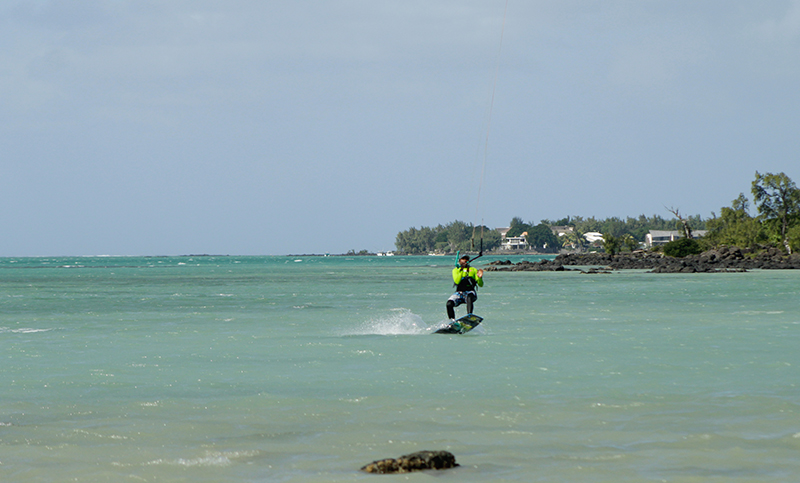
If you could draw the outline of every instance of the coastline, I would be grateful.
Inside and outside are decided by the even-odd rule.
[[[757,253],[753,250],[734,247],[723,247],[681,258],[670,257],[658,252],[649,252],[641,250],[614,255],[600,253],[578,254],[560,254],[554,259],[535,262],[523,261],[515,264],[509,261],[492,262],[484,269],[488,271],[559,271],[580,270],[564,268],[568,266],[584,266],[603,267],[600,272],[596,268],[583,273],[606,273],[610,270],[641,269],[651,270],[651,273],[702,273],[725,272],[743,272],[754,269],[800,269],[800,254],[786,255],[777,249],[771,248]]]

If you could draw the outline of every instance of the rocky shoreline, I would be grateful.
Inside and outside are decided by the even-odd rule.
[[[596,267],[580,271],[584,273],[610,273],[609,270],[646,269],[654,273],[698,273],[721,272],[742,272],[753,269],[800,269],[800,255],[786,256],[780,249],[770,248],[757,252],[753,250],[734,247],[722,247],[695,255],[679,258],[670,257],[658,252],[651,252],[640,250],[629,253],[610,255],[602,253],[576,254],[560,254],[553,260],[543,260],[536,262],[523,261],[516,264],[509,261],[500,261],[492,262],[483,270],[490,271],[557,271],[580,270],[564,268],[568,266],[577,266]]]

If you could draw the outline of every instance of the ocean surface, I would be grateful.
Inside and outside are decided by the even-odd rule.
[[[445,321],[445,301],[451,293],[453,257],[109,257],[0,259],[0,482],[321,482],[388,481],[529,482],[798,482],[800,471],[800,270],[707,274],[651,274],[640,270],[591,275],[574,272],[487,272],[475,309],[486,321],[467,335],[435,335],[430,332]],[[369,462],[421,450],[449,450],[462,466],[453,470],[393,476],[368,475],[357,470]]]

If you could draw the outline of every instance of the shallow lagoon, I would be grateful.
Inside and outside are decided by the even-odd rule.
[[[464,337],[429,334],[443,320],[452,258],[435,257],[200,257],[98,258],[0,259],[0,386],[0,481],[356,481],[379,478],[356,470],[372,460],[427,449],[450,450],[462,466],[455,470],[395,477],[419,480],[435,477],[458,481],[682,482],[735,481],[793,481],[800,477],[800,391],[797,387],[800,271],[703,274],[649,274],[638,270],[586,276],[577,272],[489,272],[475,309],[486,321]]]

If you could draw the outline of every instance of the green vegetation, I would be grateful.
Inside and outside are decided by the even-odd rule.
[[[733,201],[731,207],[722,207],[720,217],[715,216],[706,222],[709,232],[704,239],[705,243],[710,246],[726,245],[743,247],[743,248],[756,246],[767,242],[768,237],[761,222],[756,218],[750,216],[748,212],[749,202],[744,194],[740,193],[738,198]]]
[[[689,226],[691,230],[701,230],[706,229],[706,222],[698,215],[680,219],[676,218],[666,219],[658,215],[649,216],[641,215],[637,218],[628,217],[624,220],[615,216],[606,219],[586,218],[579,216],[570,217],[554,220],[543,219],[539,225],[524,222],[518,217],[513,218],[510,225],[510,229],[506,236],[517,236],[526,231],[530,234],[531,226],[570,226],[572,230],[565,233],[560,237],[553,234],[547,246],[581,251],[587,248],[589,244],[583,236],[586,233],[593,232],[602,233],[604,241],[593,244],[593,249],[601,249],[614,254],[625,250],[630,251],[636,250],[643,243],[650,230],[684,230],[684,223]],[[548,250],[537,247],[531,247],[540,252],[559,251],[554,249]]]
[[[372,255],[374,254],[365,249],[356,252],[353,248],[346,253],[347,256],[363,256]]]
[[[518,236],[526,233],[526,240],[531,249],[543,253],[557,253],[562,247],[562,243],[558,236],[554,234],[549,225],[544,219],[540,224],[525,223],[520,217],[514,217],[511,222],[509,231],[506,235],[507,237]]]
[[[633,251],[637,249],[639,245],[637,241],[633,237],[631,234],[625,234],[621,239],[623,246],[629,250],[627,251]]]
[[[764,245],[781,246],[790,254],[800,249],[800,191],[792,180],[782,172],[777,174],[756,172],[751,189],[759,216],[753,217],[748,213],[749,201],[742,192],[732,203],[732,207],[723,207],[719,219],[715,215],[707,222],[709,233],[701,240],[705,247],[713,247],[721,245],[733,245],[745,248],[757,248]]]
[[[788,253],[793,253],[788,235],[790,228],[798,223],[800,215],[800,192],[794,182],[783,173],[775,174],[767,173],[763,175],[756,171],[756,178],[752,183],[752,192],[762,220],[768,227],[768,231],[773,237],[772,241],[777,241],[784,245]],[[778,231],[780,235],[778,240],[775,240]]]
[[[602,245],[605,252],[611,255],[614,255],[618,253],[622,244],[622,237],[617,237],[609,233],[603,235],[603,241]]]
[[[664,246],[664,253],[673,256],[684,256],[724,245],[744,248],[759,249],[770,246],[781,247],[789,254],[800,249],[800,191],[792,180],[782,172],[777,174],[756,172],[751,187],[757,216],[750,216],[748,198],[741,192],[729,207],[723,207],[719,217],[713,213],[711,218],[705,220],[699,215],[682,217],[677,209],[667,208],[676,218],[666,219],[657,215],[623,219],[615,217],[605,219],[585,218],[577,216],[553,220],[544,219],[538,224],[527,222],[518,217],[512,218],[507,237],[525,235],[531,249],[542,253],[553,253],[563,249],[583,251],[589,245],[583,235],[589,232],[603,233],[603,241],[594,243],[593,247],[615,254],[621,251],[632,251],[638,248],[650,230],[678,230],[685,234],[683,238]],[[447,253],[470,250],[477,251],[482,236],[484,252],[500,247],[501,237],[497,231],[486,227],[474,227],[458,220],[445,226],[414,228],[398,233],[396,240],[397,251],[412,254],[423,254],[432,252]],[[551,231],[551,226],[567,226],[573,228],[559,237]],[[699,239],[691,235],[698,230],[708,230],[707,234]]]
[[[703,252],[701,245],[696,239],[691,238],[682,238],[666,243],[663,247],[663,253],[666,255],[678,258],[682,258],[686,256],[698,254]]]
[[[475,226],[459,221],[455,221],[445,225],[439,225],[435,227],[422,227],[418,229],[413,227],[397,234],[395,244],[398,251],[410,254],[453,253],[457,251],[479,251],[482,238],[483,242],[483,249],[488,252],[500,246],[501,236],[496,230],[483,226]]]
[[[628,217],[624,220],[616,217],[612,217],[602,220],[597,220],[593,217],[585,219],[581,217],[574,217],[571,223],[579,233],[594,232],[613,235],[620,238],[629,233],[637,242],[644,242],[646,236],[650,230],[682,230],[682,223],[676,218],[666,219],[658,215],[646,216],[642,214],[636,218]],[[699,214],[688,217],[687,221],[692,230],[701,230],[706,229],[705,222]]]

